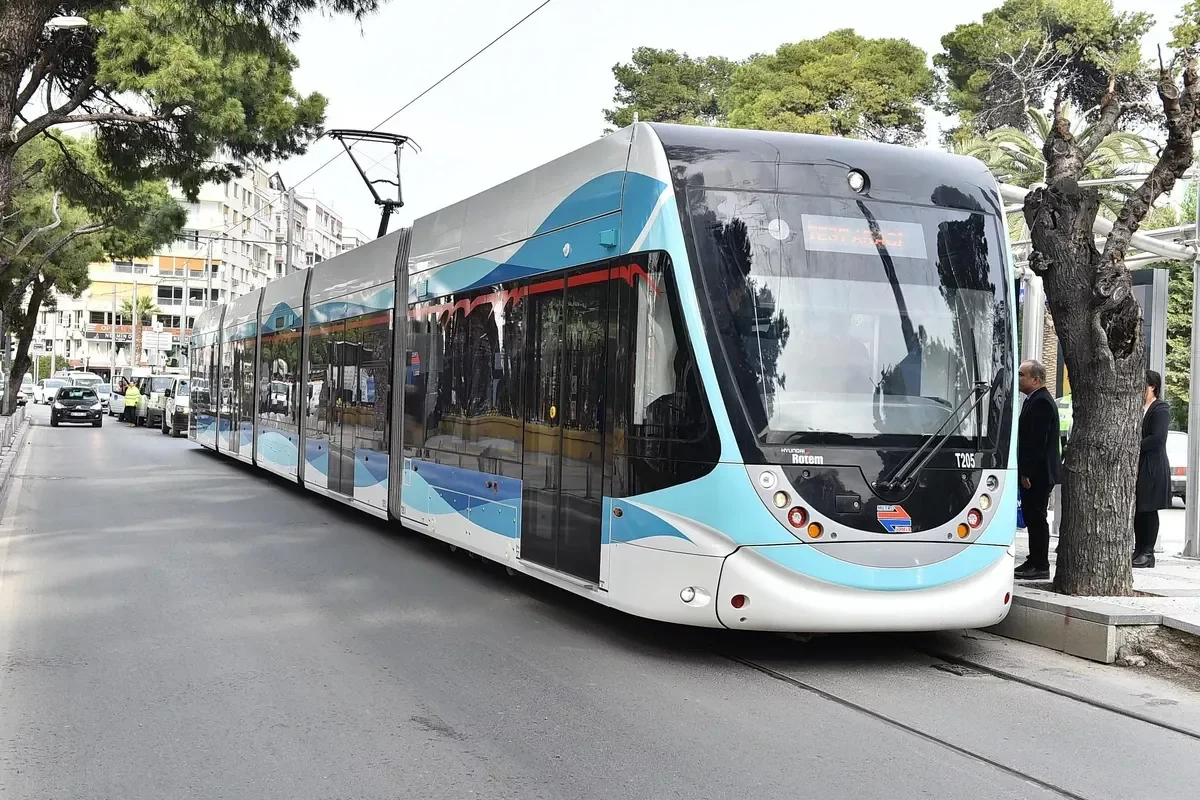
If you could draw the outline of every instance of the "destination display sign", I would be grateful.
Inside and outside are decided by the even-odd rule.
[[[807,250],[877,256],[882,249],[892,257],[922,259],[927,258],[924,229],[920,224],[880,220],[875,221],[875,229],[864,219],[802,214],[802,222],[805,246]]]

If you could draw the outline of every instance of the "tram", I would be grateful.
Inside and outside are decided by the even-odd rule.
[[[381,238],[200,315],[191,340],[191,439],[207,448],[294,481],[298,485],[629,614],[686,625],[789,632],[907,631],[989,626],[1006,617],[1013,584],[1015,527],[1016,302],[1002,201],[993,178],[980,162],[953,154],[830,137],[638,123]]]

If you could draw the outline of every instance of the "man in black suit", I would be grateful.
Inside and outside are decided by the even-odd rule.
[[[1025,562],[1014,571],[1017,579],[1032,580],[1049,578],[1049,529],[1047,514],[1049,498],[1061,475],[1061,461],[1059,445],[1060,426],[1057,405],[1050,392],[1045,388],[1046,370],[1038,361],[1026,361],[1019,368],[1019,389],[1026,397],[1021,410],[1018,429],[1018,473],[1021,490],[1022,509],[1028,532],[1030,552]]]

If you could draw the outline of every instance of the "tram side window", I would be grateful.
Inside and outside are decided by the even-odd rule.
[[[389,448],[389,409],[392,342],[391,314],[370,316],[348,321],[345,344],[340,350],[343,355],[342,374],[347,410],[344,421],[354,432],[354,447],[387,453]]]
[[[226,346],[221,349],[219,395],[219,412],[221,417],[226,420],[231,419],[234,412],[233,404],[234,400],[234,355],[235,343],[228,338],[228,331],[224,337]]]
[[[403,379],[404,403],[404,418],[403,441],[407,455],[415,455],[415,450],[425,446],[425,426],[427,410],[433,407],[427,402],[428,368],[432,317],[418,310],[409,315],[407,343],[408,351],[403,362],[405,373]]]
[[[471,296],[473,308],[468,315],[462,307],[433,318],[429,340],[428,358],[423,366],[427,383],[425,409],[428,435],[425,445],[431,449],[515,462],[521,459],[520,367],[522,338],[523,308],[521,302],[507,302],[505,292],[489,289]],[[445,302],[454,302],[463,298],[453,297]]]
[[[296,430],[299,405],[298,384],[300,347],[300,332],[291,330],[280,330],[262,334],[261,346],[258,407],[259,414],[275,426],[289,430]]]
[[[255,374],[254,354],[256,343],[254,338],[239,340],[236,345],[238,393],[237,402],[240,422],[252,424],[254,413],[254,400],[256,395],[254,383],[255,379]]]
[[[664,252],[638,256],[630,266],[617,266],[621,273],[611,284],[616,295],[612,319],[615,356],[610,378],[613,382],[615,450],[619,456],[628,456],[630,470],[624,490],[634,494],[691,480],[706,473],[719,459],[719,443],[684,323],[670,260]]]
[[[312,328],[309,345],[309,358],[306,367],[306,390],[308,394],[307,411],[305,422],[306,435],[315,438],[325,438],[330,428],[330,417],[331,409],[335,404],[335,397],[333,393],[337,391],[330,362],[331,348],[340,337],[344,328],[341,322],[321,324]]]

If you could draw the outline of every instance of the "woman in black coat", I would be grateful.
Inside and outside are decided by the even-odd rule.
[[[1159,529],[1158,510],[1171,507],[1170,469],[1166,449],[1170,419],[1169,405],[1161,398],[1163,384],[1161,374],[1150,369],[1146,375],[1142,436],[1138,472],[1134,523],[1135,537],[1135,549],[1132,565],[1136,568],[1148,568],[1155,566],[1154,551]]]

